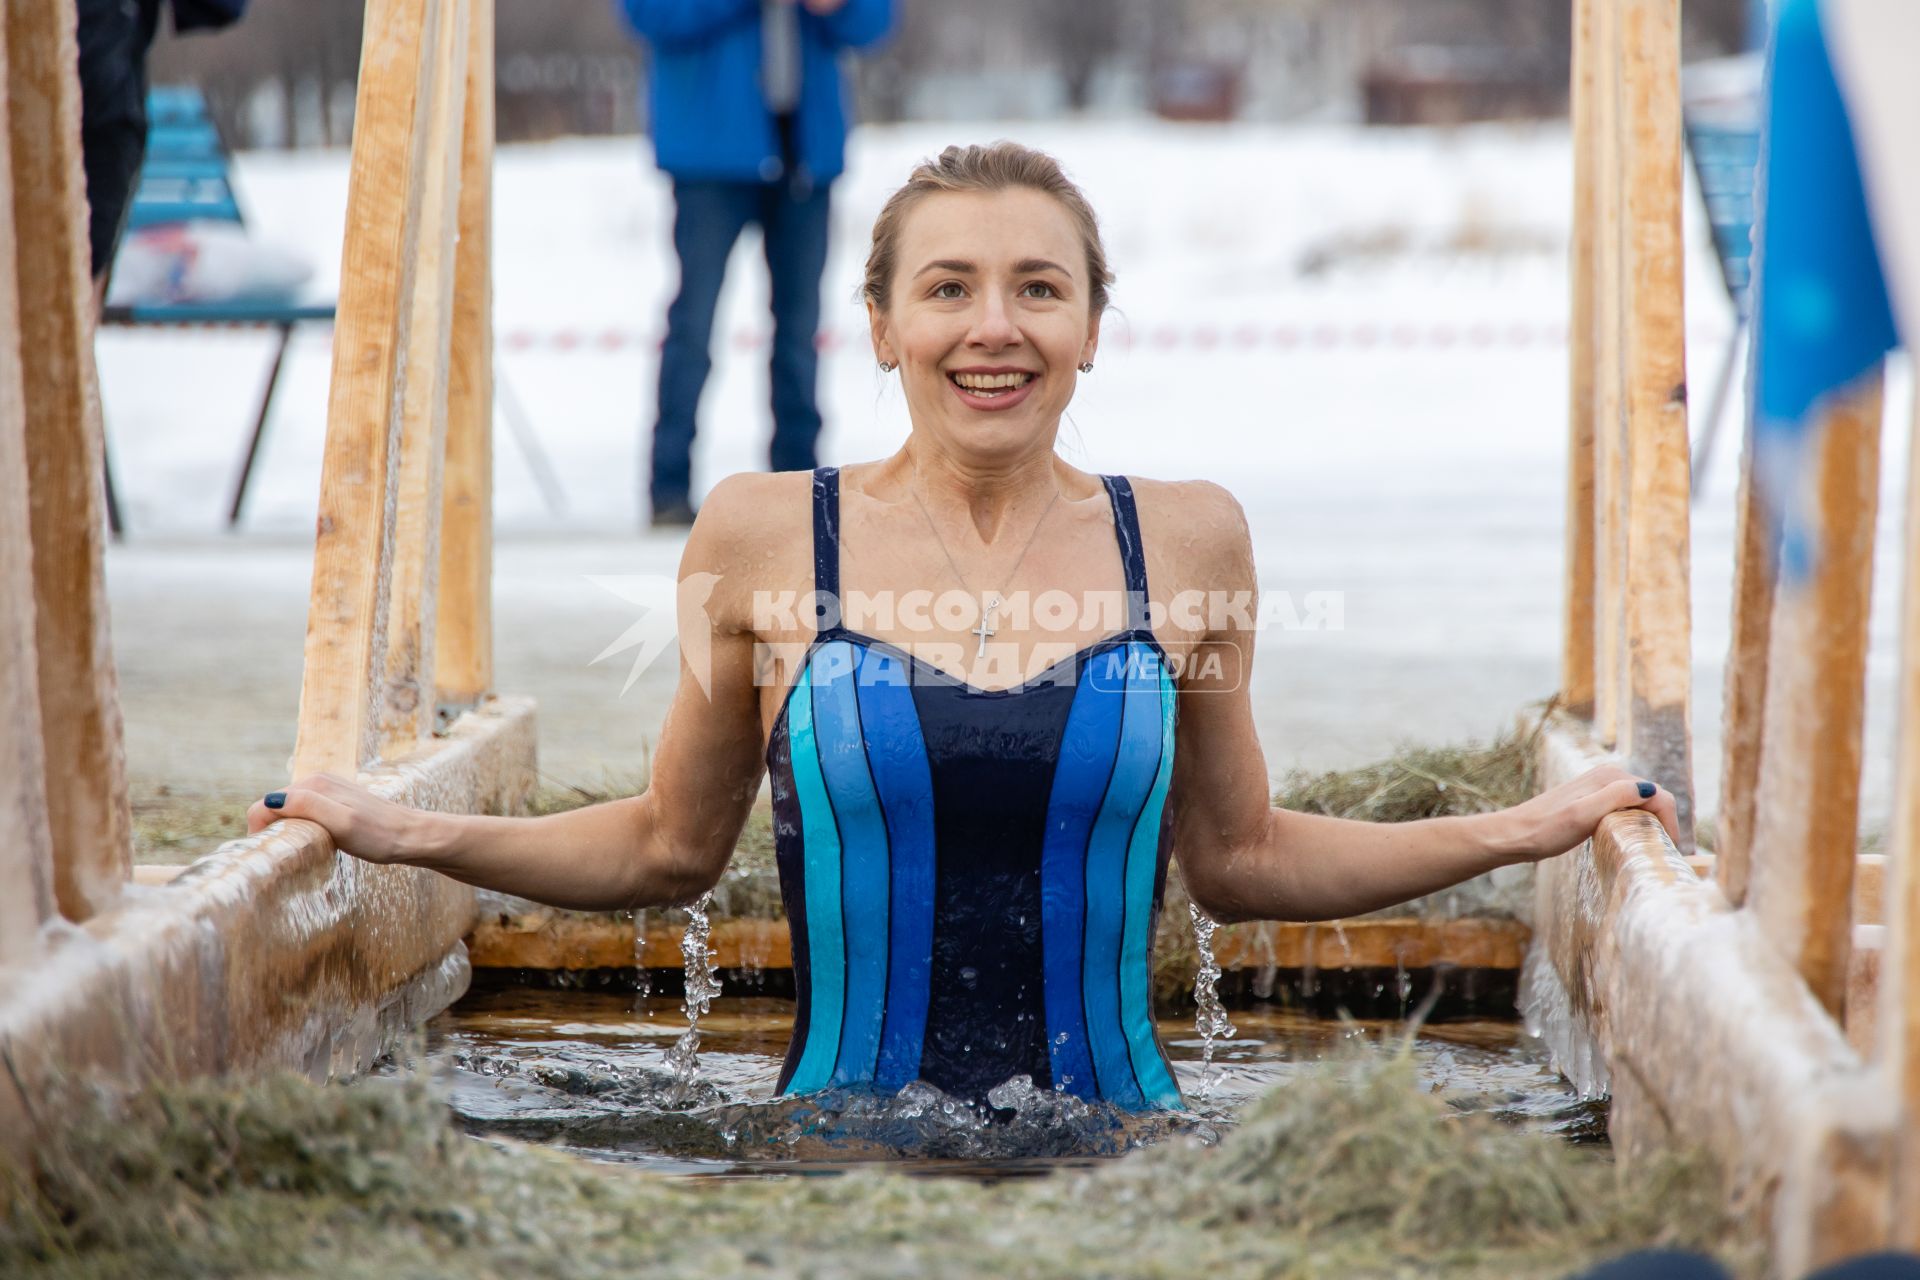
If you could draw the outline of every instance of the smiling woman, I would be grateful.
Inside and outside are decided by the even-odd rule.
[[[644,795],[535,819],[435,814],[392,806],[341,778],[309,777],[250,814],[251,829],[285,815],[322,822],[346,853],[425,866],[462,880],[562,906],[608,910],[692,899],[723,874],[764,778],[771,781],[778,870],[792,935],[798,1007],[780,1088],[789,1094],[836,1086],[895,1088],[917,1079],[975,1101],[1009,1078],[1134,1108],[1181,1105],[1149,1013],[1150,948],[1169,859],[1177,855],[1192,899],[1216,918],[1322,919],[1363,913],[1580,844],[1613,809],[1647,807],[1674,829],[1673,796],[1613,769],[1600,769],[1500,813],[1378,825],[1274,808],[1247,691],[1256,622],[1247,609],[1168,607],[1185,598],[1229,602],[1255,595],[1250,537],[1239,505],[1219,485],[1086,474],[1053,452],[1063,412],[1095,357],[1112,279],[1092,209],[1050,156],[1006,143],[949,149],[917,169],[878,217],[864,285],[876,360],[900,371],[912,429],[893,456],[840,468],[729,477],[711,491],[685,546],[680,579],[713,587],[680,600],[681,675]]]
[[[1090,372],[1112,280],[1094,211],[1051,156],[1005,142],[991,147],[949,147],[937,160],[922,165],[889,200],[876,220],[863,290],[879,359],[949,409],[1002,412],[1026,405],[1029,417],[1059,417],[1073,392],[1072,371]],[[1016,359],[985,360],[981,352],[1017,334]],[[1005,252],[1014,244],[1039,251],[1008,260]],[[939,393],[942,380],[951,387],[951,400]],[[906,271],[896,298],[895,279]]]

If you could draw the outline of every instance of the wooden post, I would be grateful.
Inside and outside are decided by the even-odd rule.
[[[1682,214],[1683,162],[1679,81],[1679,0],[1625,0],[1616,10],[1621,25],[1624,212],[1621,271],[1624,294],[1622,346],[1628,496],[1624,603],[1628,694],[1618,726],[1620,750],[1638,769],[1667,787],[1677,798],[1682,853],[1692,852],[1692,790],[1690,730],[1689,447],[1686,404]]]
[[[492,563],[492,433],[491,216],[494,91],[493,0],[471,0],[454,296],[449,373],[434,668],[439,703],[451,711],[473,706],[492,689],[491,571]]]
[[[1755,477],[1751,400],[1749,396],[1737,501],[1732,629],[1724,687],[1722,787],[1715,852],[1715,877],[1729,901],[1737,907],[1746,901],[1750,876],[1750,855],[1760,761],[1776,568],[1767,517]]]
[[[0,95],[0,714],[11,728],[1,739],[0,760],[0,967],[29,958],[41,926],[55,914],[51,836],[48,821],[34,625],[35,610],[29,519],[28,466],[21,352],[21,317],[15,279],[11,151],[5,121],[7,102]],[[6,23],[0,21],[0,74],[6,68]]]
[[[1890,1221],[1893,1225],[1891,1247],[1920,1250],[1920,873],[1914,860],[1920,856],[1920,389],[1915,389],[1910,436],[1900,644],[1901,663],[1898,739],[1890,863],[1891,885],[1886,893],[1887,944],[1879,970],[1878,1044],[1880,1057],[1897,1092],[1899,1114]]]
[[[1572,124],[1573,198],[1570,256],[1568,485],[1561,701],[1574,716],[1592,717],[1595,699],[1595,477],[1594,391],[1595,141],[1595,25],[1598,0],[1573,0]]]
[[[75,923],[87,920],[117,900],[131,872],[131,823],[125,776],[123,731],[111,652],[103,560],[105,533],[101,420],[94,362],[91,268],[81,152],[74,0],[6,0],[6,86],[15,277],[19,319],[33,329],[22,345],[22,377],[40,717],[55,896],[61,911]],[[8,731],[33,733],[16,722]]]
[[[1611,747],[1618,741],[1627,693],[1625,624],[1627,488],[1623,412],[1621,332],[1625,307],[1622,244],[1623,200],[1621,130],[1622,24],[1616,3],[1595,5],[1594,240],[1595,333],[1592,339],[1595,472],[1595,733],[1602,744]]]
[[[468,55],[466,0],[446,0],[434,45],[427,146],[417,160],[426,167],[406,360],[401,370],[402,422],[391,585],[387,603],[385,669],[376,703],[379,720],[379,757],[393,760],[411,752],[432,732],[435,705],[433,668],[436,581],[439,564],[442,464],[447,417],[448,363],[455,267],[455,245],[462,161],[462,119],[467,99],[465,67]]]
[[[393,563],[393,502],[397,479],[404,382],[398,369],[408,348],[426,166],[423,159],[432,98],[433,53],[442,0],[369,0],[357,96],[337,320],[294,774],[328,771],[350,777],[373,755],[375,726],[372,699],[385,670],[387,606]]]
[[[1764,711],[1765,726],[1751,842],[1748,902],[1761,918],[1764,933],[1781,947],[1805,978],[1813,993],[1836,1019],[1842,1018],[1851,934],[1873,541],[1878,494],[1881,379],[1878,368],[1827,406],[1815,438],[1812,483],[1817,517],[1818,558],[1808,582],[1776,585]]]

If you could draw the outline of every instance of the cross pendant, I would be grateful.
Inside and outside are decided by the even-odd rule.
[[[979,637],[979,643],[976,653],[976,657],[984,656],[985,645],[988,637],[996,633],[994,628],[990,625],[992,613],[999,607],[1000,602],[997,598],[983,604],[983,615],[979,624],[972,633]]]

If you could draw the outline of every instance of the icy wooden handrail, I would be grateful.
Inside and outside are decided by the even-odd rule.
[[[1683,323],[1678,0],[1576,0],[1573,105],[1575,185],[1573,226],[1570,385],[1569,509],[1562,690],[1570,711],[1592,717],[1599,738],[1674,793],[1679,803],[1684,844],[1691,845],[1688,455]]]
[[[452,680],[446,702],[471,703],[489,687],[490,396],[486,194],[490,179],[492,125],[491,16],[487,0],[373,0],[368,4],[348,191],[347,222],[294,774],[328,770],[350,776],[374,759],[402,759],[432,733],[441,696],[435,666],[444,652]]]

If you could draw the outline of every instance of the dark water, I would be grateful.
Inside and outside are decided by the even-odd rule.
[[[665,1054],[686,1025],[677,999],[617,992],[509,987],[473,992],[428,1025],[426,1056],[448,1083],[454,1112],[469,1131],[550,1143],[587,1157],[709,1177],[829,1172],[880,1159],[906,1172],[1013,1177],[1091,1161],[1180,1136],[1211,1142],[1248,1099],[1329,1057],[1363,1044],[1375,1052],[1398,1052],[1406,1037],[1405,1023],[1333,1021],[1268,1004],[1234,1009],[1235,1037],[1215,1045],[1215,1088],[1201,1096],[1201,1043],[1190,1016],[1160,1020],[1160,1032],[1191,1110],[1138,1115],[1013,1083],[994,1096],[994,1108],[968,1106],[921,1084],[887,1095],[848,1090],[790,1100],[772,1096],[790,1027],[792,1002],[768,996],[721,997],[701,1022],[700,1077],[690,1088],[674,1082]],[[1407,1045],[1423,1083],[1463,1110],[1492,1113],[1522,1126],[1579,1141],[1605,1140],[1605,1107],[1581,1101],[1548,1065],[1543,1047],[1512,1022],[1481,1020],[1427,1025]]]

